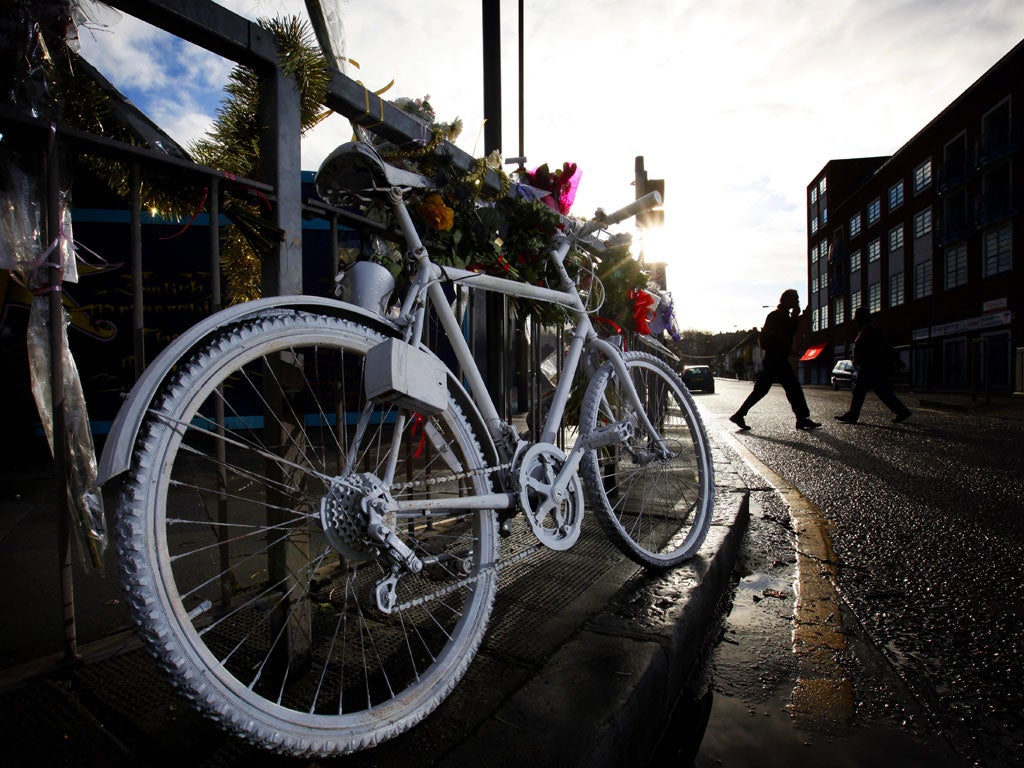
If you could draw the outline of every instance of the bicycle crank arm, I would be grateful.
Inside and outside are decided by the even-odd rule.
[[[591,446],[580,437],[577,441],[551,485],[552,498],[557,502],[564,501],[569,483],[577,476],[578,468],[584,454]]]

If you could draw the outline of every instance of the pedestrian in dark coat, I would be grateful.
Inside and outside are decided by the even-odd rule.
[[[809,431],[822,425],[810,419],[809,410],[801,387],[789,359],[793,352],[793,341],[801,319],[799,296],[797,290],[789,289],[782,293],[778,307],[767,316],[759,338],[759,345],[764,352],[763,369],[757,376],[752,392],[737,411],[729,419],[742,430],[750,429],[744,419],[751,408],[766,395],[774,383],[782,384],[796,419],[796,429]]]
[[[861,306],[855,312],[854,319],[859,329],[854,345],[853,361],[858,370],[848,411],[835,417],[838,421],[851,424],[857,423],[868,390],[874,391],[879,398],[895,415],[892,423],[899,423],[910,417],[912,413],[893,392],[891,382],[895,359],[895,354],[883,331],[872,318],[867,307]]]

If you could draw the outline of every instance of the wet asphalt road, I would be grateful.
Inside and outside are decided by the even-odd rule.
[[[902,425],[890,425],[891,413],[870,394],[858,425],[843,425],[832,418],[846,409],[850,392],[810,386],[805,390],[813,417],[825,425],[813,433],[798,432],[783,393],[777,386],[746,418],[752,429],[741,434],[726,420],[750,390],[750,382],[719,381],[717,394],[697,396],[710,428],[732,433],[741,445],[797,488],[827,518],[837,563],[837,582],[844,632],[850,643],[837,660],[851,677],[854,702],[852,721],[832,731],[827,743],[859,749],[872,742],[874,758],[884,756],[887,743],[904,732],[929,745],[919,764],[1003,766],[1019,765],[1024,748],[1024,577],[1021,570],[1024,459],[1021,450],[1024,421],[921,407],[919,395],[899,393],[915,415]],[[777,553],[749,567],[754,591],[743,581],[738,585],[732,624],[725,626],[724,643],[742,646],[752,631],[760,655],[745,679],[759,678],[766,696],[785,697],[787,678],[798,674],[785,649],[776,647],[792,625],[792,601],[762,598],[792,588],[793,567],[776,532],[789,524],[777,494],[763,492],[763,520],[753,530],[756,551]],[[758,726],[762,750],[779,723],[772,716],[786,701],[750,705],[749,697],[736,713],[737,718],[766,717]],[[744,673],[731,680],[727,655],[719,664],[717,688],[743,684]],[[762,620],[752,625],[736,613],[749,607],[754,593]],[[815,765],[825,754],[813,749],[815,756],[798,764]],[[707,755],[718,733],[704,735]],[[732,764],[727,761],[698,761],[697,765]],[[810,746],[812,740],[797,737],[793,744]]]

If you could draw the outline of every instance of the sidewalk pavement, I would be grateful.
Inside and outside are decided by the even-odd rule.
[[[63,666],[48,654],[60,649],[59,605],[26,596],[36,586],[56,582],[55,533],[47,530],[45,505],[17,491],[39,487],[46,475],[0,478],[0,540],[0,606],[6,619],[5,659],[28,656],[35,661],[0,669],[0,737],[5,745],[4,765],[121,766],[325,766],[514,766],[641,766],[652,752],[687,678],[714,637],[712,631],[747,524],[749,494],[731,452],[725,452],[712,434],[717,488],[715,519],[707,540],[695,560],[669,573],[651,576],[618,553],[589,514],[579,541],[569,552],[542,552],[530,559],[529,575],[498,591],[492,618],[478,656],[447,701],[415,728],[375,749],[342,758],[316,761],[273,755],[246,744],[204,720],[162,679],[153,660],[124,625],[125,612],[117,590],[114,563],[104,573],[84,575],[76,585],[76,608],[82,636],[97,639],[81,646],[81,661]],[[29,610],[52,616],[46,639],[29,636],[40,619],[22,622],[14,609]]]

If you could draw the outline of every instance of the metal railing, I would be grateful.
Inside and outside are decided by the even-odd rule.
[[[287,234],[263,263],[263,295],[301,294],[303,213],[326,219],[330,229],[330,242],[336,254],[340,225],[380,233],[380,225],[355,214],[302,196],[300,173],[300,123],[297,90],[279,70],[277,48],[269,31],[213,2],[201,0],[108,0],[109,5],[218,55],[255,70],[263,79],[262,110],[266,127],[261,140],[262,179],[243,179],[161,152],[85,132],[1,106],[0,119],[5,142],[23,142],[25,147],[40,146],[40,173],[46,180],[46,243],[58,237],[61,193],[59,160],[67,148],[124,162],[129,168],[130,254],[132,289],[132,331],[136,378],[142,373],[145,359],[141,186],[145,172],[165,167],[194,176],[209,190],[205,205],[209,217],[210,313],[221,309],[220,252],[220,197],[226,187],[255,191],[272,203],[272,223]],[[332,69],[324,105],[401,148],[423,146],[431,137],[431,128],[337,71]],[[66,440],[61,412],[63,372],[60,354],[52,354],[52,387],[54,407],[54,468],[65,660],[78,657],[72,570],[72,527],[66,483]],[[50,294],[51,350],[64,349],[62,292],[55,289]],[[476,159],[448,143],[439,148],[456,168],[467,172],[475,168]],[[496,172],[488,171],[483,184],[494,191],[501,186]],[[62,278],[59,268],[51,268],[50,284],[59,288]]]

